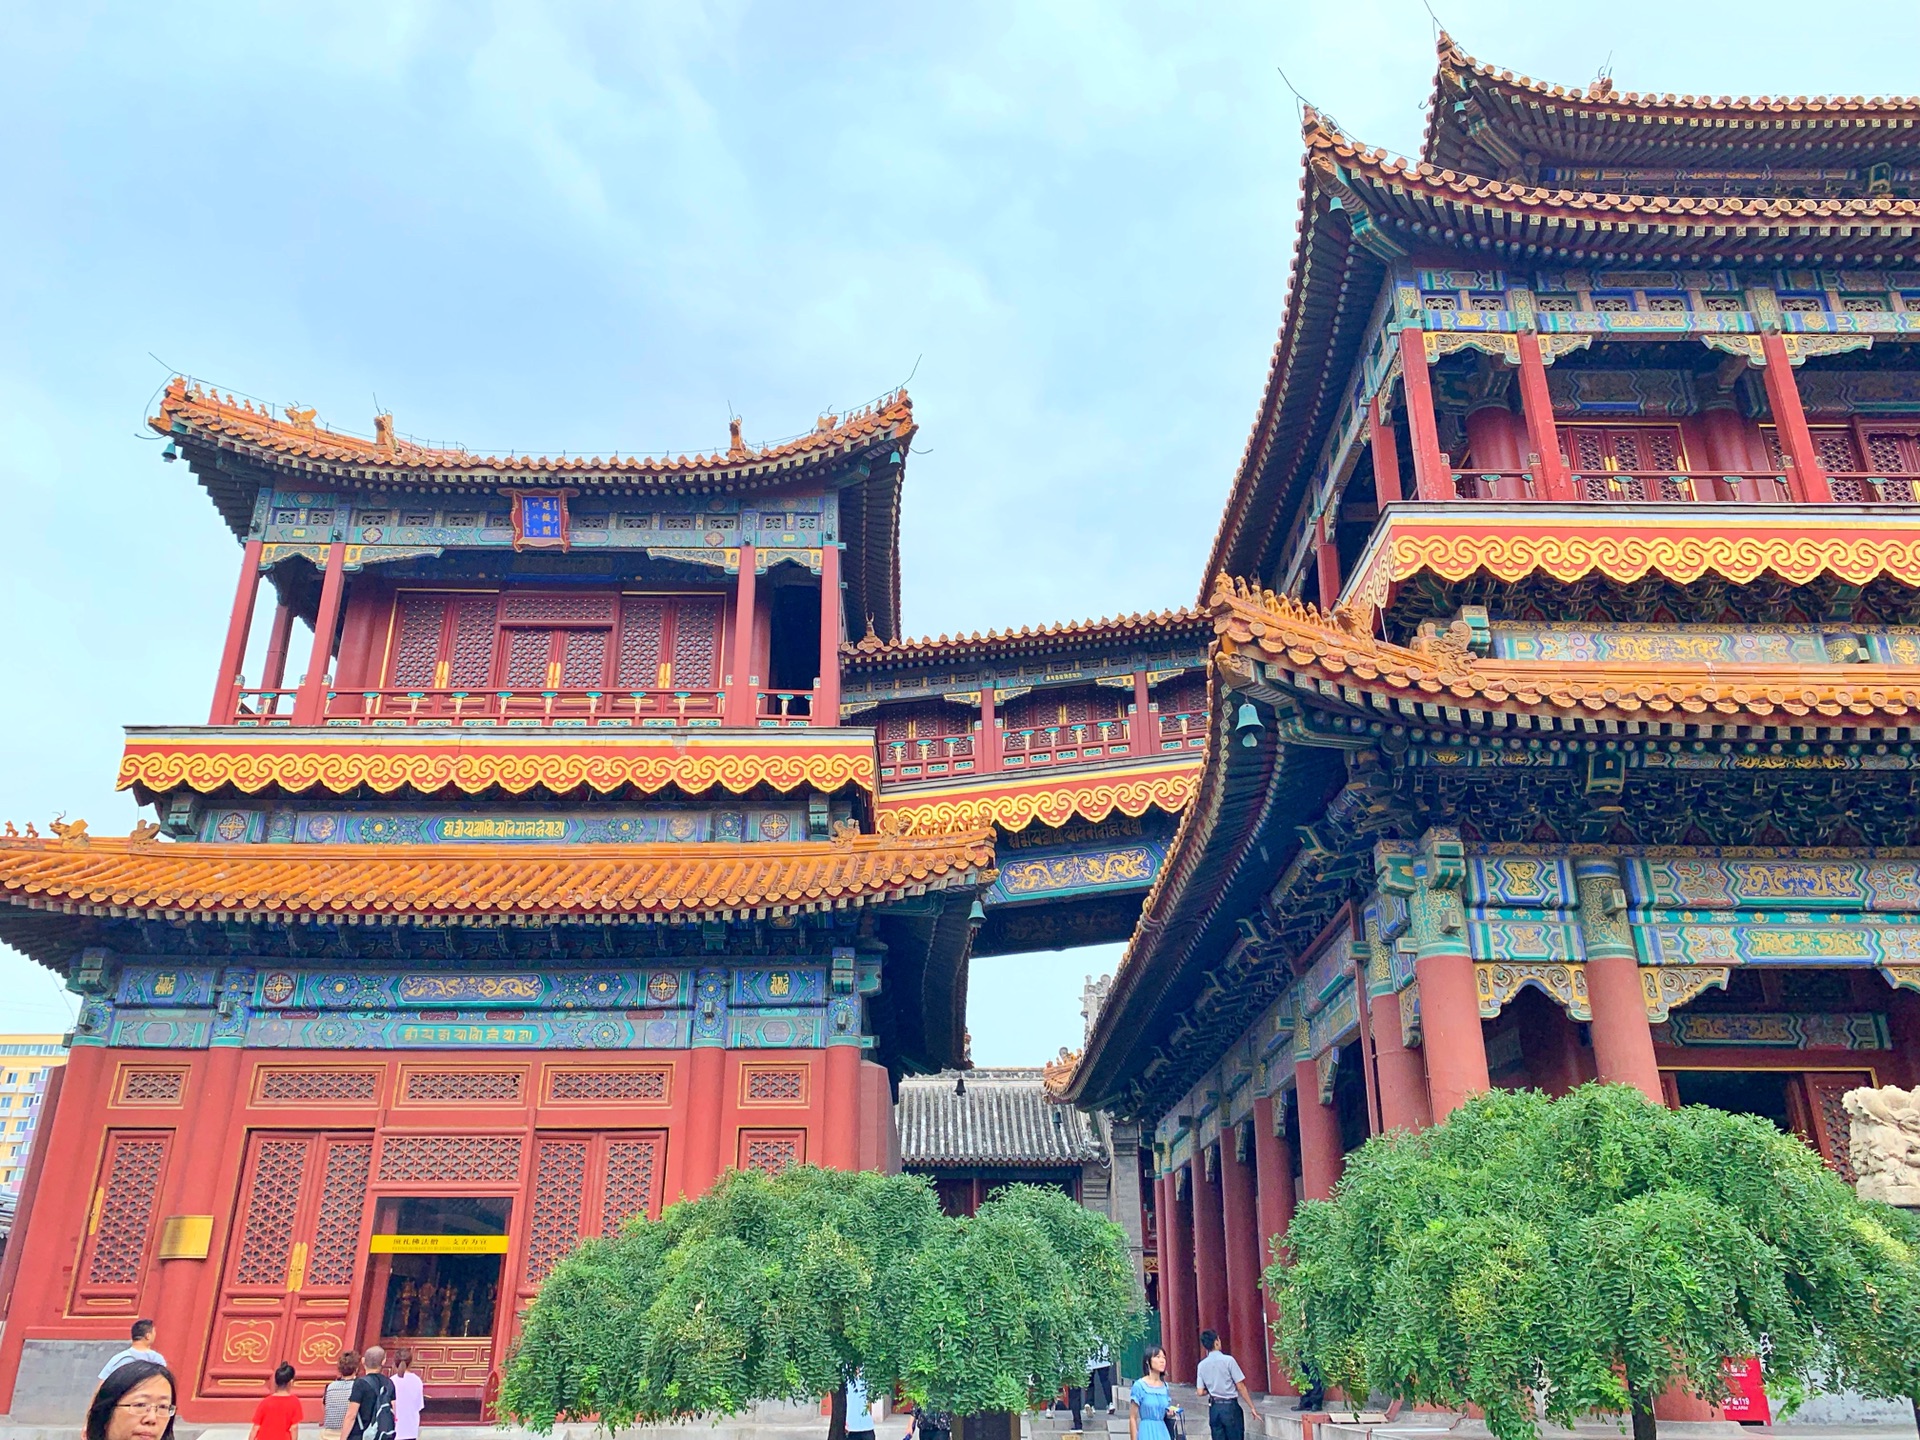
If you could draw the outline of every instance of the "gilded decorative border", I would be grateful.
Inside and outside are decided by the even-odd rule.
[[[1692,583],[1710,570],[1735,583],[1746,583],[1771,570],[1792,583],[1807,583],[1824,571],[1849,584],[1865,584],[1884,574],[1911,586],[1920,586],[1920,532],[1906,538],[1849,537],[1798,532],[1772,535],[1752,533],[1692,534],[1624,526],[1617,531],[1524,534],[1477,528],[1443,534],[1395,533],[1391,538],[1391,578],[1399,582],[1425,570],[1455,582],[1484,569],[1502,581],[1516,581],[1538,570],[1560,581],[1574,581],[1596,571],[1624,584],[1654,573],[1681,583]]]
[[[922,799],[910,794],[883,795],[879,803],[883,813],[896,817],[904,833],[921,834],[995,826],[1004,831],[1019,831],[1034,823],[1054,828],[1078,820],[1097,823],[1116,813],[1134,819],[1154,808],[1177,814],[1192,796],[1200,774],[1200,756],[1196,753],[1188,764],[1176,770],[1161,770],[1142,775],[1111,777],[1095,773],[1043,787],[1033,783],[1034,777],[1016,777],[1033,787],[1007,783],[1008,776],[990,788],[982,776],[979,792],[956,796],[951,791]]]
[[[468,742],[454,746],[389,746],[339,741],[266,747],[160,742],[147,745],[131,740],[118,770],[117,789],[140,785],[157,792],[186,787],[207,794],[227,785],[249,795],[275,786],[294,793],[318,787],[341,795],[362,786],[382,795],[406,789],[429,792],[451,788],[473,794],[495,787],[516,795],[540,786],[559,793],[584,788],[609,794],[628,786],[649,794],[672,786],[693,794],[717,788],[742,795],[763,784],[785,794],[805,786],[830,792],[852,784],[873,791],[878,771],[872,750],[851,747],[823,750],[717,750],[701,743],[667,742],[656,747],[489,747]]]

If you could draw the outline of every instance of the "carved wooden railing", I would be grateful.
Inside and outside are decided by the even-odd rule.
[[[717,690],[665,690],[561,689],[553,690],[384,688],[327,691],[323,724],[349,723],[379,728],[422,726],[504,725],[669,728],[719,725],[725,693]],[[290,725],[296,690],[240,688],[232,723],[239,725]]]
[[[813,695],[812,689],[768,689],[757,692],[756,723],[763,727],[805,726],[810,724]]]
[[[1002,736],[1002,766],[1009,769],[1103,759],[1128,753],[1130,748],[1130,727],[1127,719],[1117,719],[1008,730]]]
[[[1783,503],[1791,499],[1784,472],[1576,471],[1568,479],[1575,501],[1666,503]],[[1543,484],[1529,471],[1458,469],[1451,472],[1455,496],[1462,499],[1510,501],[1547,499]],[[1862,495],[1861,500],[1889,499],[1894,496]]]

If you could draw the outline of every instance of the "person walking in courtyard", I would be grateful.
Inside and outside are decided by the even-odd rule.
[[[289,1391],[296,1374],[293,1365],[283,1362],[275,1368],[272,1378],[272,1392],[258,1403],[251,1419],[249,1440],[298,1440],[298,1430],[304,1416],[302,1403]]]
[[[1221,1337],[1212,1329],[1201,1332],[1200,1343],[1204,1355],[1196,1370],[1196,1387],[1209,1401],[1209,1427],[1212,1440],[1245,1440],[1245,1413],[1241,1407],[1243,1400],[1249,1410],[1254,1404],[1241,1366],[1223,1347]]]
[[[1090,1359],[1088,1367],[1087,1405],[1096,1411],[1103,1409],[1109,1414],[1114,1413],[1115,1401],[1113,1386],[1114,1369],[1110,1349],[1103,1343]]]
[[[175,1388],[173,1376],[167,1366],[145,1359],[114,1367],[99,1386],[88,1409],[84,1429],[84,1440],[174,1440]]]
[[[399,1348],[394,1355],[395,1373],[392,1378],[394,1389],[395,1440],[418,1440],[424,1400],[424,1390],[422,1378],[411,1370],[412,1354],[409,1348]]]
[[[1169,1413],[1177,1415],[1168,1381],[1168,1358],[1164,1349],[1156,1344],[1148,1348],[1143,1358],[1143,1375],[1132,1384],[1130,1395],[1129,1440],[1174,1440],[1168,1421]]]
[[[130,1334],[130,1345],[110,1357],[96,1378],[103,1381],[118,1367],[131,1362],[142,1361],[165,1366],[167,1361],[154,1347],[155,1325],[151,1319],[141,1318],[132,1323]]]

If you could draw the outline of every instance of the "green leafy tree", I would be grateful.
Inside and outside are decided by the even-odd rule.
[[[1118,1344],[1134,1320],[1128,1259],[1119,1229],[1056,1193],[1019,1187],[987,1203],[972,1221],[941,1215],[929,1183],[917,1178],[797,1167],[772,1178],[735,1171],[703,1197],[669,1207],[658,1222],[634,1221],[612,1238],[586,1240],[557,1264],[528,1311],[498,1399],[499,1411],[543,1431],[559,1421],[598,1417],[606,1426],[737,1413],[755,1401],[835,1398],[833,1432],[841,1431],[844,1382],[859,1367],[876,1394],[902,1382],[914,1399],[956,1411],[1016,1407],[1076,1373],[1097,1344]]]
[[[1882,1399],[1920,1396],[1920,1225],[1912,1215],[1860,1199],[1803,1144],[1762,1120],[1694,1106],[1673,1112],[1626,1086],[1591,1084],[1555,1101],[1537,1092],[1488,1092],[1425,1132],[1377,1136],[1351,1157],[1333,1200],[1302,1204],[1285,1237],[1294,1263],[1275,1263],[1265,1277],[1280,1316],[1275,1348],[1301,1374],[1307,1365],[1350,1395],[1382,1394],[1445,1408],[1478,1405],[1498,1440],[1533,1440],[1539,1413],[1563,1425],[1590,1411],[1632,1411],[1637,1440],[1653,1436],[1652,1400],[1673,1385],[1712,1402],[1726,1399],[1723,1359],[1760,1355],[1770,1391],[1796,1405],[1811,1388],[1850,1388]]]

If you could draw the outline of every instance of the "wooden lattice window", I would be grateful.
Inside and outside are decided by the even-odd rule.
[[[804,1067],[750,1065],[742,1068],[742,1103],[752,1105],[804,1105],[807,1100],[807,1072]]]
[[[1831,1168],[1850,1185],[1858,1180],[1851,1163],[1851,1123],[1842,1100],[1851,1089],[1871,1086],[1875,1079],[1869,1072],[1833,1072],[1808,1072],[1801,1077],[1805,1088],[1807,1107],[1806,1128],[1811,1130],[1810,1140]]]
[[[663,1137],[651,1135],[633,1139],[610,1139],[606,1145],[605,1180],[600,1228],[601,1233],[611,1235],[630,1217],[653,1214],[657,1182],[664,1145]]]
[[[313,1286],[351,1286],[359,1251],[359,1232],[371,1170],[373,1144],[368,1140],[333,1141],[328,1148],[324,1177],[316,1216],[307,1279]]]
[[[76,1310],[131,1309],[138,1298],[153,1234],[158,1199],[167,1168],[170,1135],[109,1131],[88,1218],[87,1239],[77,1274]]]
[[[1841,427],[1812,427],[1811,433],[1817,461],[1823,470],[1829,473],[1858,472],[1861,468],[1851,432]]]
[[[183,1068],[161,1068],[127,1067],[121,1073],[116,1103],[123,1105],[155,1105],[168,1106],[180,1104],[184,1095],[188,1074]]]
[[[542,1140],[538,1147],[527,1243],[527,1284],[537,1286],[546,1276],[555,1262],[578,1242],[581,1232],[589,1143],[585,1140]]]
[[[1564,457],[1572,470],[1585,474],[1624,472],[1684,473],[1687,469],[1685,452],[1678,427],[1662,425],[1608,426],[1565,422],[1558,427]]]
[[[285,1067],[261,1067],[255,1096],[259,1103],[272,1104],[312,1103],[371,1104],[378,1099],[381,1071],[377,1069],[345,1070],[326,1070]]]
[[[1864,434],[1869,467],[1874,474],[1896,476],[1920,476],[1920,431],[1868,429]]]
[[[524,1072],[516,1070],[409,1070],[406,1075],[403,1087],[404,1101],[412,1103],[519,1103],[523,1097]]]
[[[739,1138],[738,1168],[744,1171],[754,1171],[771,1176],[805,1161],[805,1132],[801,1130],[741,1130]]]
[[[556,1068],[548,1072],[548,1099],[553,1102],[658,1103],[667,1101],[669,1090],[669,1071],[663,1067],[647,1068],[605,1069]]]
[[[289,1263],[311,1141],[305,1138],[263,1139],[255,1145],[254,1161],[246,1189],[247,1204],[240,1228],[240,1244],[231,1274],[232,1284],[247,1287],[271,1287],[287,1285]]]
[[[514,1136],[424,1135],[385,1136],[380,1157],[380,1178],[383,1182],[508,1183],[518,1179],[521,1159],[521,1138]]]
[[[391,689],[431,689],[477,690],[488,687],[492,667],[498,598],[494,593],[457,593],[411,591],[402,593],[397,602],[386,684]]]
[[[716,689],[723,609],[719,596],[634,595],[622,599],[616,682],[621,691]]]

